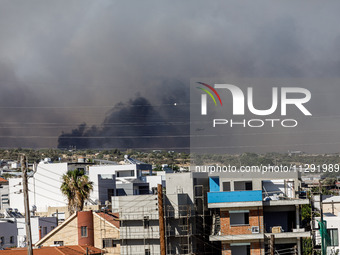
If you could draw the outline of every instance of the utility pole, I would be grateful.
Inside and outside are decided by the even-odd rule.
[[[57,223],[57,227],[59,224],[59,218],[58,209],[56,209],[56,215]]]
[[[28,255],[33,255],[32,246],[31,223],[30,225],[30,216],[29,201],[28,190],[27,173],[26,156],[23,154],[20,159],[22,173],[23,183],[24,202],[25,212],[25,220],[26,232],[27,252]]]
[[[275,240],[275,236],[272,234],[270,237],[270,255],[274,255],[274,249],[275,251],[274,246]]]
[[[319,185],[320,201],[320,209],[321,223],[323,232],[322,230],[321,233],[321,247],[322,255],[326,255],[325,252],[326,251],[325,246],[325,235],[324,231],[326,231],[326,230],[323,218],[323,212],[322,197],[323,199],[322,191],[322,187],[321,180],[319,180]]]
[[[165,255],[166,254],[165,239],[164,219],[163,200],[162,185],[160,184],[159,183],[157,187],[158,201],[159,220],[160,242],[160,245],[161,255]]]

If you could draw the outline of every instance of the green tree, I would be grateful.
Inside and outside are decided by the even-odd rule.
[[[313,253],[312,239],[310,238],[303,238],[302,244],[303,248],[302,246],[303,250],[303,255],[312,255]]]
[[[63,181],[61,186],[61,190],[63,194],[67,197],[68,201],[68,209],[71,214],[77,211],[82,211],[84,206],[84,202],[89,198],[90,194],[93,189],[93,183],[88,180],[88,176],[85,175],[84,170],[78,169],[73,170],[69,170],[66,174],[63,175],[62,179]]]
[[[311,205],[309,204],[305,204],[307,205],[302,205],[301,208],[301,217],[302,221],[310,221],[311,219]]]
[[[310,230],[311,214],[311,205],[309,204],[305,204],[307,205],[302,205],[301,208],[301,220],[302,226],[308,230]]]

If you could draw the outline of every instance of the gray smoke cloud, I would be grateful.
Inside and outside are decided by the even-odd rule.
[[[147,1],[63,0],[47,1],[41,0],[23,1],[1,1],[0,16],[1,43],[0,48],[0,113],[2,117],[2,125],[0,131],[0,147],[56,147],[61,133],[65,136],[82,123],[87,123],[86,133],[95,125],[99,136],[120,134],[116,127],[108,132],[104,127],[106,122],[122,122],[116,105],[122,102],[125,110],[132,110],[134,101],[142,98],[153,107],[154,114],[159,115],[163,122],[170,122],[175,114],[186,116],[185,104],[189,107],[189,97],[183,99],[182,94],[188,95],[190,79],[194,77],[219,78],[227,83],[244,78],[292,79],[296,78],[311,79],[310,83],[288,85],[308,88],[313,94],[309,107],[315,117],[319,116],[298,138],[300,144],[318,144],[314,146],[292,146],[292,148],[315,152],[338,151],[339,133],[325,131],[338,129],[340,124],[337,117],[339,88],[338,83],[340,67],[340,32],[338,11],[340,3],[332,0],[326,4],[316,1],[289,2],[285,1],[213,1],[173,1],[169,2]],[[260,141],[240,136],[230,138],[230,145],[238,146],[263,143],[273,147],[257,148],[253,147],[241,148],[234,151],[286,151],[288,147],[276,147],[284,138],[265,134]],[[174,102],[183,101],[181,114],[172,111],[177,108],[162,111],[156,106],[166,104],[162,97],[171,98]],[[136,129],[125,129],[124,134],[134,136]],[[178,82],[184,86],[177,90],[169,88]],[[309,135],[315,129],[322,130],[323,134]],[[263,90],[268,87],[258,84],[258,89]],[[280,87],[287,84],[272,84]]]
[[[102,124],[89,127],[85,123],[81,124],[71,132],[62,134],[58,140],[58,147],[64,149],[75,148],[109,148],[132,149],[157,149],[184,150],[188,151],[189,139],[189,109],[185,103],[188,98],[185,88],[182,83],[168,81],[163,84],[165,92],[170,90],[170,93],[166,93],[153,102],[159,101],[159,105],[152,105],[146,98],[139,96],[126,102],[119,103],[112,109],[108,113]]]

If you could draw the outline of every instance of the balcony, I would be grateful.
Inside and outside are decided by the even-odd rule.
[[[209,192],[208,195],[208,207],[211,208],[222,208],[239,207],[258,206],[262,206],[262,191],[260,190],[248,190],[246,191],[239,191],[217,192]]]
[[[293,232],[289,232],[271,233],[265,233],[265,237],[269,239],[272,236],[270,235],[274,235],[275,239],[283,239],[279,241],[282,243],[286,243],[284,241],[284,239],[290,240],[288,242],[293,238],[306,238],[311,237],[311,233],[310,232],[305,230],[306,229],[294,229]]]
[[[269,192],[263,187],[264,188],[263,197],[263,206],[280,206],[299,205],[310,204],[310,200],[304,197],[295,197],[295,194],[292,192],[284,192],[280,190],[276,191],[273,191]]]
[[[251,234],[233,235],[210,235],[209,238],[210,241],[225,241],[229,242],[242,241],[259,241],[264,240],[264,234],[258,233],[256,234]]]
[[[299,230],[301,231],[288,232],[274,233],[264,233],[266,234],[260,233],[246,234],[237,235],[239,234],[231,235],[219,235],[221,234],[210,235],[209,238],[210,241],[225,241],[229,242],[242,241],[250,241],[259,240],[270,239],[271,235],[274,235],[275,239],[280,239],[280,243],[284,243],[288,242],[288,243],[292,241],[292,239],[299,238],[306,238],[311,236],[310,232],[303,229]]]

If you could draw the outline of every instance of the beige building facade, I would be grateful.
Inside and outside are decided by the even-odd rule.
[[[81,242],[87,242],[88,245],[92,245],[97,248],[102,249],[106,252],[105,254],[113,255],[120,254],[120,244],[119,240],[120,236],[119,219],[117,214],[98,212],[100,213],[91,212],[92,216],[91,223],[90,225],[81,223],[80,219],[80,212],[72,215],[60,225],[43,238],[36,243],[35,246],[75,245],[81,244]]]

